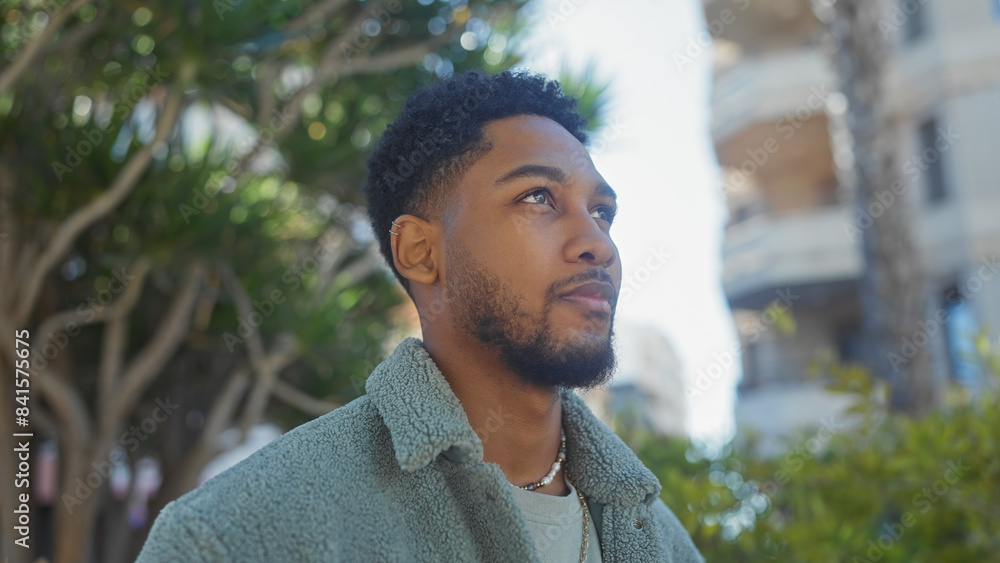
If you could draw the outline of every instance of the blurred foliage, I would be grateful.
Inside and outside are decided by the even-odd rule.
[[[578,100],[577,109],[588,121],[590,131],[598,131],[607,125],[607,108],[609,97],[610,82],[600,82],[595,78],[596,68],[596,61],[591,61],[581,72],[576,73],[569,66],[565,65],[561,68],[558,79],[564,92]]]
[[[797,329],[797,325],[794,316],[788,306],[784,302],[779,299],[774,299],[762,312],[761,317],[769,324],[773,324],[781,334],[786,336],[794,334]]]
[[[887,389],[859,366],[841,365],[820,354],[815,371],[824,377],[830,390],[849,394],[854,398],[850,416],[788,441],[783,455],[763,458],[752,439],[727,445],[718,455],[704,457],[698,448],[683,439],[663,437],[632,428],[619,431],[663,484],[662,498],[683,522],[707,561],[753,561],[919,563],[1000,561],[1000,369],[1000,346],[984,336],[978,339],[983,364],[992,367],[991,380],[978,395],[956,386],[949,388],[947,406],[917,419],[896,413],[886,407]]]
[[[47,47],[40,64],[0,99],[0,142],[16,188],[14,211],[19,222],[38,238],[106,190],[130,159],[151,137],[165,86],[179,79],[183,65],[195,68],[195,77],[185,82],[184,110],[175,133],[155,152],[153,164],[125,202],[92,227],[76,243],[61,276],[52,280],[56,309],[77,307],[105,285],[116,268],[128,267],[140,256],[152,259],[155,271],[170,276],[193,260],[231,265],[251,299],[269,309],[266,298],[277,290],[287,298],[259,329],[265,340],[291,329],[306,353],[289,377],[316,395],[344,402],[360,394],[348,377],[381,355],[380,345],[391,327],[386,312],[404,299],[382,271],[359,279],[322,277],[335,267],[345,269],[364,256],[370,243],[360,190],[366,152],[409,94],[438,75],[472,68],[503,69],[516,61],[505,51],[486,47],[506,44],[506,37],[515,31],[517,2],[355,3],[291,32],[286,28],[315,3],[303,1],[250,1],[183,2],[166,0],[147,2],[100,2],[80,8],[60,40]],[[436,24],[441,41],[429,54],[392,71],[364,73],[323,82],[301,101],[301,113],[286,122],[281,111],[331,48],[344,73],[365,62],[362,55],[375,56],[431,38]],[[243,341],[226,347],[224,334],[236,335],[240,320],[230,298],[221,290],[214,310],[188,339],[193,352],[204,351],[202,373],[220,371],[208,366],[216,356],[246,352]],[[55,3],[8,1],[0,3],[2,59],[14,60],[58,7]],[[145,319],[134,324],[132,342],[144,342],[158,322],[159,305],[173,292],[168,277],[155,277],[161,285],[140,308]],[[85,330],[73,355],[82,373],[96,367],[100,332]],[[271,137],[256,159],[246,162],[258,139]],[[367,10],[373,15],[354,31],[348,25]],[[472,48],[460,38],[467,31],[477,37]],[[300,416],[285,421],[290,426],[309,418]],[[322,245],[323,234],[336,243]]]
[[[21,261],[13,275],[25,294],[28,266],[62,225],[137,170],[126,197],[93,220],[74,240],[45,281],[27,323],[34,328],[58,312],[80,312],[80,332],[66,339],[55,356],[32,364],[81,402],[83,416],[98,422],[105,411],[97,386],[101,369],[127,364],[158,338],[169,308],[198,265],[204,276],[184,340],[121,419],[99,429],[90,444],[67,441],[70,419],[41,393],[33,410],[37,440],[56,440],[63,466],[59,487],[74,482],[64,467],[74,454],[88,469],[94,452],[117,444],[103,438],[148,418],[157,398],[168,397],[181,408],[127,456],[132,468],[142,456],[158,457],[165,482],[150,503],[150,515],[186,488],[184,475],[201,468],[187,457],[200,440],[227,384],[242,373],[255,384],[251,338],[259,336],[266,356],[284,340],[294,340],[295,360],[279,373],[280,382],[336,406],[363,394],[365,378],[386,353],[383,347],[398,323],[391,313],[406,297],[382,265],[368,226],[361,189],[368,151],[411,93],[438,77],[471,69],[502,70],[517,62],[508,49],[523,24],[517,14],[525,0],[385,1],[315,2],[311,0],[111,1],[76,2],[77,9],[55,25],[67,3],[54,0],[0,0],[0,67],[7,72],[43,32],[49,33],[36,59],[0,97],[0,205],[16,225],[0,225],[0,238]],[[53,535],[68,546],[56,560],[73,560],[84,549],[80,537],[98,521],[127,535],[125,499],[115,499],[104,485],[90,512],[59,513]],[[109,360],[108,329],[93,317],[122,296],[115,275],[128,277],[144,262],[152,266],[125,326],[121,358]],[[269,402],[265,417],[288,429],[317,415],[283,398]],[[95,549],[102,561],[126,560],[121,534],[98,534]],[[172,100],[179,100],[178,118],[158,130]],[[252,307],[252,319],[236,306],[241,292]],[[221,429],[245,422],[240,410],[230,416]],[[145,535],[142,528],[133,536],[133,552]],[[19,294],[16,286],[4,288],[4,298]],[[165,133],[163,143],[150,145],[158,131]],[[225,281],[231,271],[239,289]]]

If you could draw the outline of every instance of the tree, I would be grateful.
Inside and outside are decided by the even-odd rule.
[[[854,157],[854,194],[864,265],[859,291],[870,364],[875,374],[891,384],[891,403],[895,409],[913,414],[925,413],[939,403],[940,389],[931,369],[926,346],[902,347],[919,332],[925,312],[925,291],[922,271],[910,220],[910,207],[897,151],[896,130],[891,101],[886,97],[887,57],[889,46],[879,23],[885,23],[885,1],[857,0],[814,0],[812,4],[817,17],[826,24],[833,62],[840,80],[840,87],[848,102],[847,118]]]
[[[366,231],[360,186],[365,151],[411,91],[439,74],[476,67],[502,69],[513,62],[505,50],[521,1],[478,1],[428,4],[378,0],[151,2],[7,2],[0,3],[0,53],[7,64],[0,73],[0,329],[1,432],[31,431],[34,460],[43,442],[55,441],[59,454],[58,488],[52,505],[54,546],[38,545],[39,491],[31,491],[35,552],[58,562],[132,560],[159,508],[196,485],[202,469],[220,450],[220,434],[231,427],[241,436],[266,417],[291,426],[328,411],[362,393],[364,378],[383,356],[380,345],[392,327],[390,311],[402,299]],[[134,532],[128,525],[128,497],[111,494],[111,472],[135,468],[139,458],[151,455],[159,459],[163,479],[144,526]],[[30,428],[15,427],[6,407],[15,403],[16,330],[30,331]],[[15,493],[26,493],[8,480],[0,485],[4,538],[11,529]],[[17,563],[30,555],[5,540],[2,555]],[[0,462],[5,476],[16,466],[11,447],[3,447]]]

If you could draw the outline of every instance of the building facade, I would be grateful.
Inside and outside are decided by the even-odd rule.
[[[817,352],[825,349],[844,362],[860,360],[861,313],[857,289],[863,266],[860,243],[865,225],[881,211],[871,208],[867,217],[855,209],[849,178],[853,163],[849,138],[843,129],[846,104],[822,44],[822,28],[805,0],[713,0],[705,3],[705,16],[716,48],[712,130],[729,216],[723,253],[723,284],[741,338],[743,375],[736,414],[738,428],[757,428],[767,440],[841,413],[846,399],[826,393],[819,383],[804,377]],[[896,204],[909,205],[926,287],[925,330],[906,345],[928,346],[935,374],[975,387],[984,377],[971,345],[975,333],[986,329],[994,340],[1000,332],[1000,75],[1000,4],[995,0],[885,0],[886,15],[879,25],[891,44],[887,92],[893,102],[899,162],[906,185]],[[786,306],[797,327],[792,336],[776,329],[770,305]]]

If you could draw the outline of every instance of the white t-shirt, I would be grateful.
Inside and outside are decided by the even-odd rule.
[[[571,492],[565,496],[555,496],[513,487],[516,500],[526,519],[530,531],[543,563],[578,563],[580,559],[580,552],[583,534],[583,513],[581,504],[576,490],[570,482],[564,479]],[[587,563],[601,563],[601,554],[598,537],[592,515],[589,513]]]

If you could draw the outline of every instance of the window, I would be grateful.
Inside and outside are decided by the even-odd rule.
[[[917,42],[926,35],[926,11],[925,0],[899,0],[898,7],[904,18],[903,31],[905,43],[910,44]]]
[[[735,209],[732,219],[730,224],[734,225],[745,221],[752,217],[753,213],[748,205],[741,205]]]
[[[979,328],[973,309],[954,287],[945,292],[945,302],[944,306],[947,313],[944,327],[950,373],[952,380],[970,389],[977,389],[983,381],[983,372],[975,341]]]
[[[756,388],[759,384],[759,375],[757,366],[759,350],[757,341],[745,341],[743,349],[742,358],[743,370],[742,379],[739,386],[741,392]]]
[[[943,163],[944,155],[942,149],[937,146],[938,140],[938,123],[936,119],[932,118],[924,122],[919,129],[919,143],[920,147],[919,162],[919,167],[923,172],[927,198],[928,203],[937,203],[945,200],[947,193]]]
[[[843,326],[836,331],[836,340],[838,356],[841,363],[863,363],[863,349],[864,341],[862,337],[861,330],[859,326],[855,324]]]

